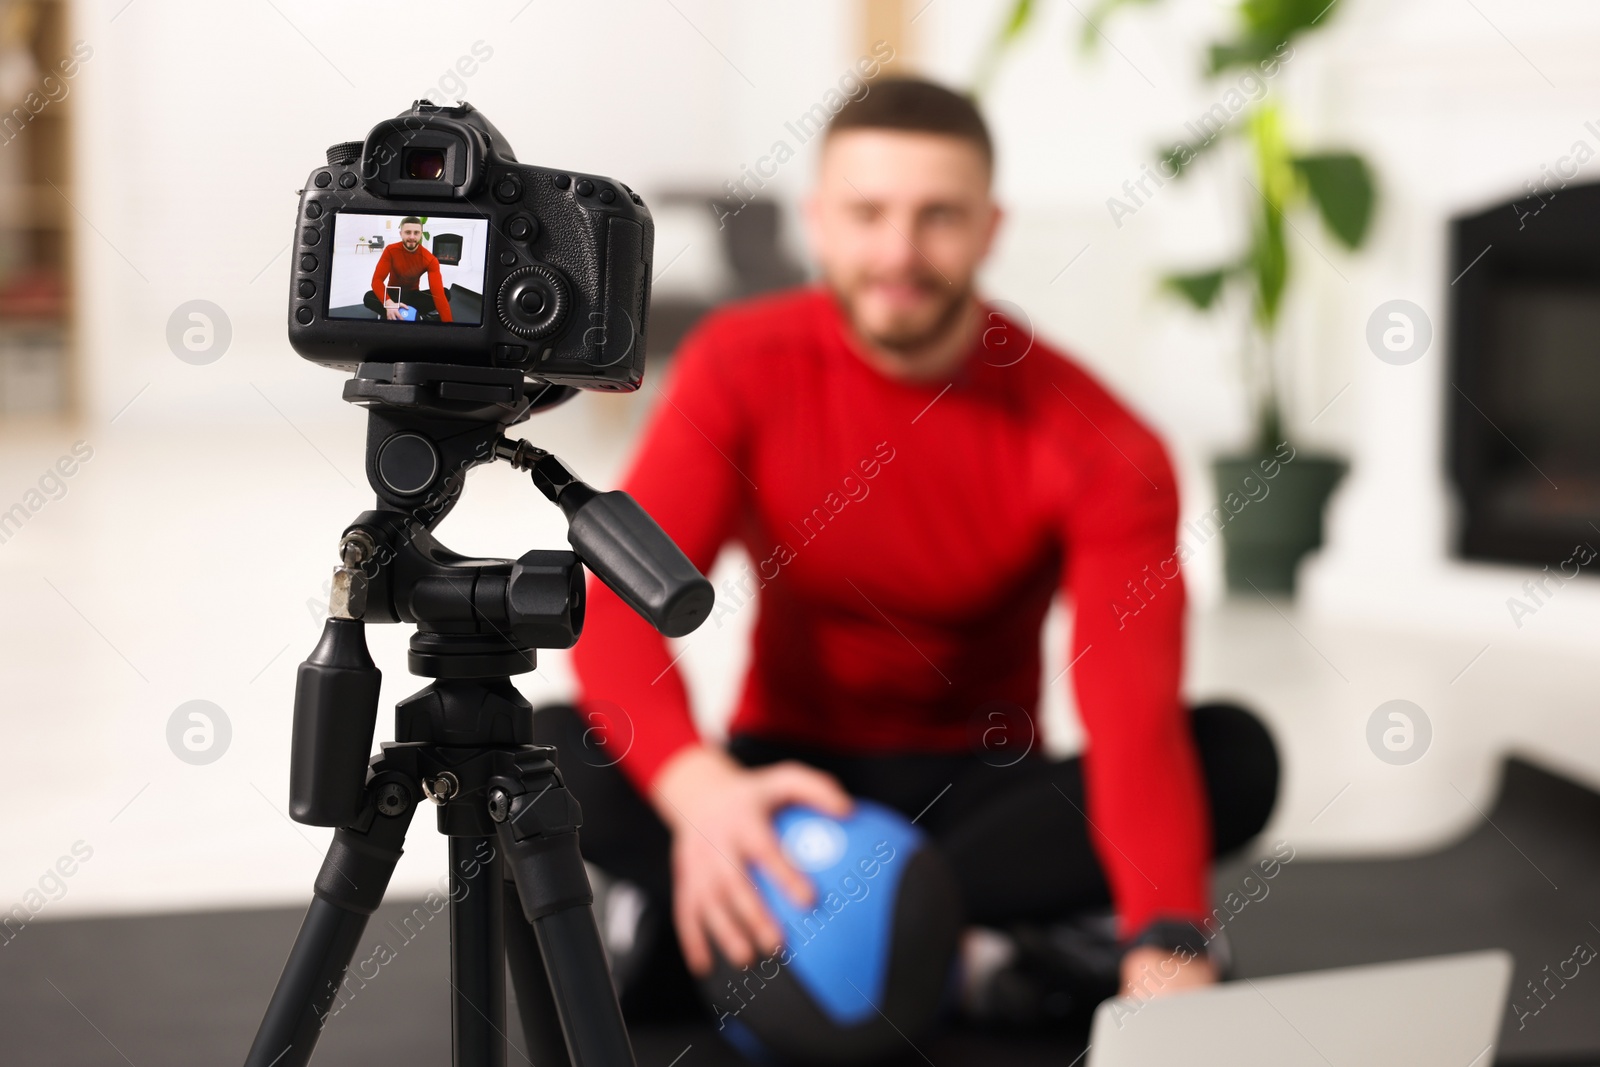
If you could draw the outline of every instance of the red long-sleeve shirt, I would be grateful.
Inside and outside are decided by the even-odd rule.
[[[429,290],[442,322],[450,324],[453,320],[441,274],[439,261],[431,252],[420,244],[414,252],[407,252],[402,243],[387,245],[380,256],[372,276],[371,287],[381,303],[387,299],[385,285],[394,285],[409,289],[420,289],[420,281],[425,272],[429,281]]]
[[[727,308],[709,317],[685,342],[624,484],[704,572],[730,540],[745,546],[751,573],[718,589],[711,632],[736,611],[757,611],[750,666],[730,729],[848,752],[971,751],[994,700],[1035,712],[1041,685],[1041,626],[1056,591],[1068,596],[1075,618],[1068,662],[1086,735],[1087,813],[1125,936],[1156,918],[1193,918],[1206,914],[1209,823],[1198,762],[1179,697],[1184,591],[1175,561],[1176,479],[1160,441],[1083,369],[997,315],[951,380],[914,385],[884,377],[854,351],[843,315],[829,294],[806,288]],[[668,757],[697,739],[684,684],[662,639],[604,586],[591,581],[587,626],[574,658],[585,701],[617,704],[634,734],[622,769],[643,788]]]

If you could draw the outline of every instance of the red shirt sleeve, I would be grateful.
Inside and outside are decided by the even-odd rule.
[[[1160,441],[1097,386],[1080,377],[1059,417],[1087,446],[1073,462],[1084,464],[1082,479],[1063,517],[1066,558],[1063,581],[1074,615],[1070,672],[1087,741],[1083,762],[1090,833],[1107,875],[1122,937],[1134,936],[1155,919],[1198,919],[1208,913],[1209,817],[1199,761],[1180,694],[1185,594],[1176,543],[1178,503],[1175,475]]]
[[[435,307],[439,314],[441,322],[446,323],[453,322],[452,315],[447,296],[442,280],[439,260],[430,252],[427,257],[427,269],[430,291]]]
[[[709,570],[722,546],[734,536],[748,483],[739,468],[745,467],[749,414],[729,379],[730,365],[739,354],[735,345],[718,345],[714,321],[699,328],[682,346],[671,369],[671,377],[638,444],[630,472],[623,484],[703,573]],[[625,749],[620,766],[639,789],[646,790],[662,764],[681,748],[698,740],[685,685],[664,638],[591,575],[586,626],[573,654],[583,699],[605,724],[604,736],[608,748],[613,742]],[[615,707],[593,708],[598,701]]]
[[[371,287],[382,307],[387,298],[385,287],[392,268],[391,260],[395,245],[387,245],[379,256],[372,276]]]

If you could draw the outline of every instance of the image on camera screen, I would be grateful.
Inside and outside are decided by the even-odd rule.
[[[481,325],[482,321],[488,223],[487,219],[455,216],[384,215],[358,212],[340,212],[336,214],[327,317],[336,319],[379,320],[408,324]]]

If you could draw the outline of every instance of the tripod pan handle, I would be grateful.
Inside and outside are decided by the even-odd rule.
[[[569,541],[580,559],[630,607],[666,637],[681,637],[695,630],[711,614],[714,598],[713,587],[665,532],[629,494],[621,491],[598,493],[579,482],[566,489],[559,500],[569,519]]]

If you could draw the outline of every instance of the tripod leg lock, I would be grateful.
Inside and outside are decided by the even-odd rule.
[[[418,802],[417,789],[400,775],[385,772],[382,755],[374,759],[374,773],[367,785],[367,806],[355,822],[337,830],[314,884],[314,894],[343,909],[370,916],[381,902],[403,850],[403,841]]]
[[[513,876],[526,919],[531,922],[567,909],[592,905],[593,895],[579,849],[577,830],[581,824],[581,809],[548,756],[552,750],[534,745],[505,755],[504,764],[489,784],[488,798],[500,845]]]

